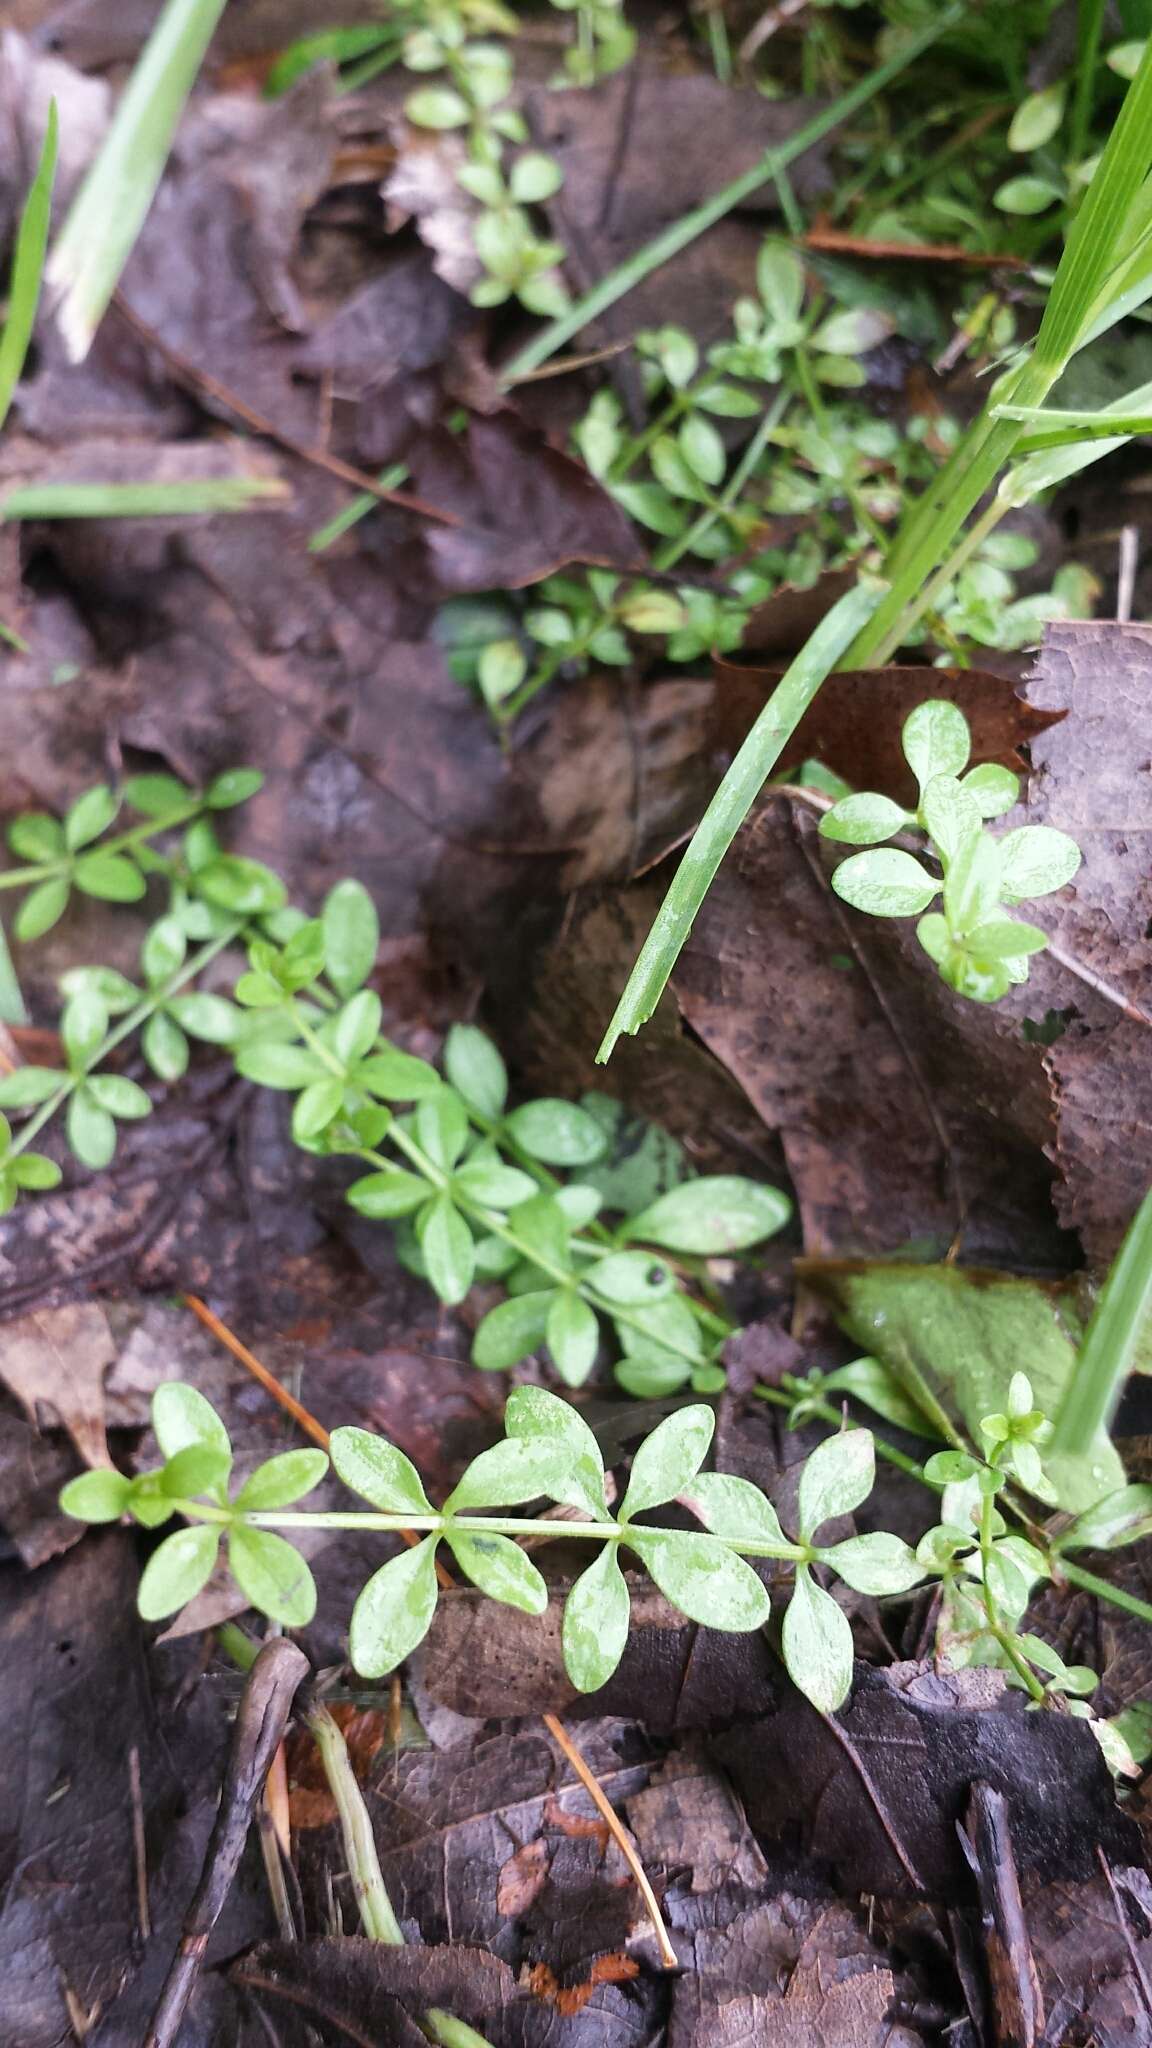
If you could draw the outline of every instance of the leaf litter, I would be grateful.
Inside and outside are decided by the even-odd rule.
[[[1149,634],[1138,625],[1052,624],[1032,674],[904,666],[834,676],[796,735],[794,757],[909,802],[895,735],[926,693],[966,710],[978,759],[1028,773],[1026,819],[1074,833],[1087,854],[1075,886],[1037,914],[1056,944],[996,1010],[961,1004],[925,970],[905,930],[862,924],[831,895],[818,789],[767,796],[710,894],[653,1032],[601,1073],[591,1056],[658,895],[650,873],[683,842],[764,699],[815,592],[771,600],[715,662],[570,671],[504,741],[463,686],[445,612],[574,568],[642,573],[646,551],[609,488],[565,450],[573,399],[560,380],[501,391],[490,326],[444,278],[444,216],[399,122],[393,83],[341,106],[326,70],[265,103],[250,80],[297,33],[354,22],[365,9],[229,9],[152,214],[87,362],[67,364],[46,321],[4,450],[4,484],[261,476],[282,493],[241,516],[0,525],[0,616],[26,648],[0,643],[2,810],[62,809],[91,781],[143,763],[193,778],[253,760],[267,784],[231,843],[276,867],[309,904],[354,863],[381,911],[387,1029],[424,1056],[482,999],[521,1080],[602,1105],[622,1186],[698,1170],[791,1179],[799,1226],[744,1273],[718,1270],[748,1326],[722,1407],[723,1467],[761,1483],[791,1527],[801,1445],[755,1397],[812,1361],[832,1372],[847,1352],[816,1296],[898,1373],[902,1345],[961,1420],[975,1426],[1026,1355],[1036,1385],[1068,1373],[1071,1273],[1107,1262],[1148,1182]],[[1150,2024],[1146,1790],[1121,1808],[1090,1732],[1063,1713],[1031,1713],[997,1674],[934,1670],[922,1595],[895,1610],[841,1589],[860,1660],[851,1705],[823,1718],[784,1679],[770,1640],[705,1630],[638,1585],[628,1651],[606,1690],[580,1701],[562,1670],[558,1597],[576,1550],[557,1525],[543,1620],[446,1595],[400,1719],[378,1698],[352,1752],[407,1948],[363,1942],[331,1805],[292,1783],[294,1934],[277,1928],[254,1838],[213,1934],[182,2042],[420,2041],[427,2007],[442,2006],[504,2048],[721,2048],[768,2039],[796,2048],[1017,2039],[1130,2043]],[[279,1415],[170,1297],[204,1293],[321,1421],[384,1430],[441,1492],[497,1434],[501,1387],[467,1363],[475,1305],[444,1311],[340,1201],[340,1173],[291,1147],[279,1108],[208,1058],[125,1142],[109,1175],[69,1168],[61,1190],[0,1218],[0,1504],[7,1746],[0,2033],[17,2048],[138,2042],[166,1976],[211,1831],[240,1683],[198,1633],[242,1611],[240,1595],[212,1590],[158,1643],[136,1618],[137,1544],[118,1529],[78,1540],[54,1501],[76,1458],[135,1470],[154,1386],[181,1377],[220,1406],[244,1469],[291,1442]],[[532,134],[566,173],[547,207],[581,290],[817,111],[724,84],[680,61],[528,98]],[[148,10],[72,4],[4,40],[0,90],[0,222],[8,236],[50,94],[61,104],[66,187],[94,151],[110,102],[103,70],[135,56]],[[754,281],[765,213],[835,191],[822,144],[794,165],[792,199],[769,186],[591,328],[593,348],[672,321],[710,343]],[[1089,1632],[1111,1711],[1147,1696],[1148,1658],[1136,1624],[1065,1586],[1038,1595],[1029,1622],[1067,1653]],[[17,962],[36,1025],[55,1014],[55,974],[90,956],[133,968],[117,908],[90,905]],[[537,1718],[561,1710],[651,1874],[681,1967],[666,1976],[630,1869]],[[314,1554],[323,1618],[302,1634],[316,1669],[340,1667],[361,1556],[329,1542]],[[981,1385],[954,1363],[955,1313],[936,1330],[914,1290],[935,1285],[980,1313]],[[387,462],[403,466],[398,495],[322,550],[314,537]],[[619,1466],[646,1419],[602,1384],[585,1410]],[[997,1964],[997,1914],[1017,1899],[1028,1951]],[[1004,1796],[1001,1833],[983,1837],[968,1816],[974,1785]],[[1094,1562],[1146,1599],[1141,1551]],[[631,355],[607,359],[627,406],[643,397]],[[800,1249],[798,1342],[783,1334]]]

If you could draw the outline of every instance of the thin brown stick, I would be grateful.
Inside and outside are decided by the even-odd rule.
[[[255,1660],[241,1696],[219,1808],[204,1859],[200,1880],[185,1918],[180,1943],[145,2037],[144,2048],[174,2048],[213,1930],[229,1894],[270,1763],[281,1740],[296,1693],[309,1668],[305,1654],[284,1636],[266,1640]]]
[[[147,1859],[139,1750],[134,1744],[128,1751],[128,1759],[138,1924],[141,1941],[148,1941],[151,1931],[148,1891]]]
[[[181,1298],[202,1323],[289,1414],[313,1441],[326,1451],[330,1448],[330,1433],[283,1385],[279,1380],[199,1297],[186,1293]],[[441,1588],[451,1587],[455,1582],[437,1560],[436,1571]],[[399,1529],[398,1533],[409,1547],[414,1547],[421,1539],[412,1531]]]
[[[225,407],[254,434],[277,445],[304,462],[321,469],[362,492],[448,526],[459,527],[465,523],[457,514],[433,505],[411,492],[382,487],[376,478],[319,447],[304,444],[275,425],[239,395],[174,349],[116,292],[112,303],[125,322],[147,346],[155,350],[164,360],[175,381]]]
[[[679,1961],[673,1946],[655,1893],[638,1854],[600,1784],[556,1715],[547,1712],[541,1717],[544,1725],[588,1792],[627,1862],[645,1902],[652,1920],[662,1960],[668,1969],[679,1969]]]

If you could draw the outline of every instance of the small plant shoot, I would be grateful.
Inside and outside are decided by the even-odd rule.
[[[969,768],[970,734],[964,714],[948,700],[928,700],[911,713],[902,730],[903,751],[919,785],[919,806],[911,812],[879,793],[856,793],[839,800],[821,821],[820,833],[831,841],[869,849],[849,856],[832,875],[835,892],[852,907],[875,917],[918,917],[917,938],[944,981],[962,996],[991,1004],[1028,979],[1030,958],[1049,943],[1045,931],[1010,914],[1024,901],[1059,891],[1076,875],[1082,857],[1073,838],[1048,826],[1022,826],[998,837],[985,824],[1013,809],[1019,798],[1019,778],[995,763]],[[915,854],[882,843],[906,833],[922,834],[940,872],[936,874]],[[928,909],[939,896],[942,909]]]

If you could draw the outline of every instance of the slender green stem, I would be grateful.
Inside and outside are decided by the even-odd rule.
[[[783,750],[829,672],[842,661],[847,648],[877,604],[878,592],[859,586],[837,601],[788,669],[739,750],[696,831],[640,953],[596,1058],[606,1061],[622,1032],[634,1032],[651,1017],[715,874]]]
[[[205,808],[201,799],[196,799],[160,819],[149,819],[121,834],[92,846],[79,848],[51,861],[0,871],[0,890],[29,885],[68,874],[77,860],[91,853],[104,857],[112,857],[160,833],[175,829],[198,815]]]
[[[1119,1587],[1071,1562],[1065,1555],[1061,1554],[1056,1570],[1059,1576],[1145,1622],[1152,1623],[1152,1605]]]
[[[346,1511],[264,1510],[245,1513],[242,1518],[247,1526],[269,1529],[342,1529],[390,1534],[406,1532],[427,1533],[449,1537],[454,1533],[479,1536],[498,1534],[514,1538],[569,1539],[631,1544],[634,1534],[642,1538],[651,1531],[632,1531],[628,1524],[525,1518],[484,1514],[477,1516]],[[810,1554],[805,1547],[790,1542],[703,1532],[709,1542],[747,1556],[802,1561]],[[236,1519],[231,1510],[204,1501],[179,1499],[172,1502],[174,1510],[188,1519],[225,1527]]]
[[[989,1575],[989,1568],[992,1561],[994,1537],[995,1495],[987,1491],[982,1497],[979,1531],[982,1597],[989,1631],[1009,1661],[1017,1676],[1037,1703],[1042,1703],[1045,1697],[1043,1688],[1023,1657],[1010,1630],[1005,1629],[1000,1619]]]
[[[880,93],[963,18],[968,8],[960,0],[944,8],[934,22],[904,43],[893,57],[873,70],[789,139],[766,152],[758,163],[666,229],[610,273],[520,350],[503,372],[502,383],[515,383],[555,355],[570,339],[665,264]]]
[[[247,920],[239,919],[230,922],[224,931],[202,947],[128,1012],[94,1052],[83,1068],[69,1074],[52,1096],[41,1104],[23,1125],[9,1147],[8,1158],[24,1151],[43,1128],[96,1067],[217,955],[239,935]]]
[[[357,1781],[343,1733],[327,1708],[321,1704],[306,1714],[305,1723],[317,1744],[328,1785],[337,1808],[348,1869],[364,1934],[371,1940],[395,1946],[404,1946],[404,1936],[392,1906],[380,1867],[371,1820]]]

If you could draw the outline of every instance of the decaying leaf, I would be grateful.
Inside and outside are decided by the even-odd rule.
[[[0,1375],[34,1423],[47,1419],[65,1428],[87,1466],[111,1464],[105,1434],[103,1389],[105,1376],[117,1352],[104,1310],[96,1302],[37,1309],[0,1330]]]

